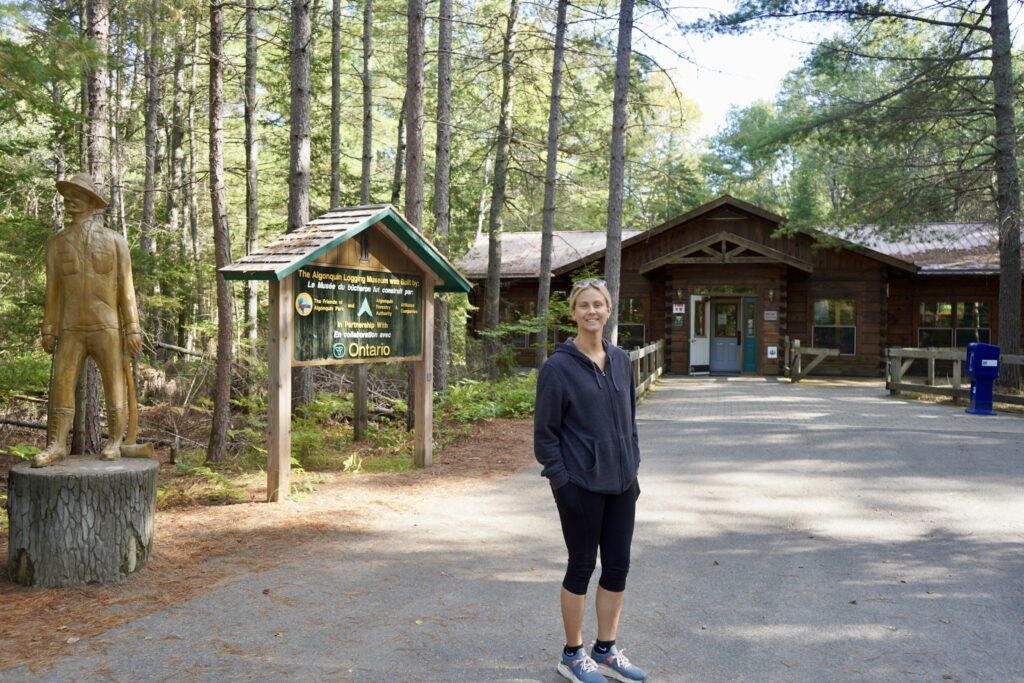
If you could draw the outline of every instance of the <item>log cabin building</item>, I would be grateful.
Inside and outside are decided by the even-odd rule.
[[[866,376],[883,376],[886,347],[965,347],[970,341],[995,342],[997,334],[999,271],[997,236],[989,224],[941,224],[924,226],[915,241],[889,242],[868,229],[859,229],[856,242],[812,231],[779,232],[785,218],[727,195],[645,231],[623,231],[618,345],[628,348],[665,339],[666,371],[685,374],[721,373],[782,374],[784,337],[801,340],[803,346],[837,348],[840,355],[826,358],[815,373]],[[503,235],[501,315],[508,322],[534,313],[537,296],[541,233],[528,232]],[[552,291],[568,292],[580,271],[604,272],[604,231],[555,232],[552,257]],[[458,265],[475,286],[469,297],[478,309],[469,323],[472,330],[481,328],[487,265],[487,235],[483,235]],[[513,339],[517,364],[534,364],[530,334]]]

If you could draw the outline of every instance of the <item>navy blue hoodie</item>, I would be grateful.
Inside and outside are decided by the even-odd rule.
[[[543,465],[542,475],[549,478],[553,490],[570,481],[591,492],[618,494],[628,489],[636,479],[640,460],[635,414],[635,383],[628,353],[604,341],[607,358],[604,372],[587,356],[576,348],[571,339],[556,346],[554,353],[540,369],[536,392],[534,446],[536,459]]]

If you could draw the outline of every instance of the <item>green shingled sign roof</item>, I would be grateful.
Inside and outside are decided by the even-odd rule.
[[[223,276],[229,280],[274,280],[279,281],[365,230],[378,223],[387,229],[428,266],[441,281],[434,291],[447,292],[468,292],[472,286],[457,270],[454,265],[396,210],[391,205],[370,205],[335,209],[315,219],[299,230],[283,235],[275,241],[221,269]]]

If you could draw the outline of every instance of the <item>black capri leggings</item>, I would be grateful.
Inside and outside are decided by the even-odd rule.
[[[639,484],[635,482],[622,494],[604,494],[591,492],[569,482],[554,492],[568,555],[568,565],[562,585],[568,591],[576,595],[585,595],[600,551],[602,571],[598,584],[607,591],[618,592],[624,591],[630,562],[630,551],[634,525],[636,501],[639,495]]]

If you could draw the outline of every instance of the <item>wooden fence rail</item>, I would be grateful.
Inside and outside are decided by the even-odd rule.
[[[629,352],[637,387],[636,391],[637,399],[664,373],[665,357],[664,350],[665,344],[664,340],[660,340]]]
[[[834,348],[802,347],[799,339],[790,340],[785,336],[783,341],[784,351],[784,373],[795,383],[805,377],[819,364],[827,357],[839,355],[839,350]],[[804,367],[802,358],[805,355],[812,356],[812,360]]]
[[[892,396],[899,395],[901,391],[906,391],[947,396],[957,399],[970,397],[970,388],[964,386],[966,350],[947,348],[911,348],[893,347],[886,350],[887,359],[886,386]],[[906,381],[906,374],[915,360],[927,360],[927,374],[923,383]],[[953,369],[948,378],[948,384],[937,384],[936,361],[951,361]],[[994,393],[992,401],[1002,403],[1024,405],[1024,396]],[[999,364],[1014,365],[1024,365],[1024,355],[1001,354]]]

